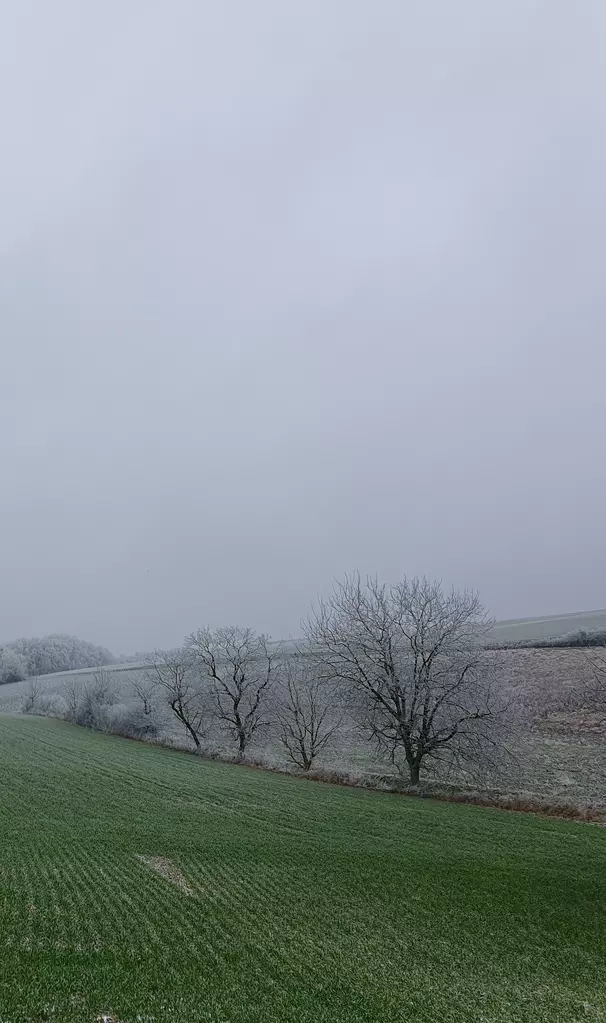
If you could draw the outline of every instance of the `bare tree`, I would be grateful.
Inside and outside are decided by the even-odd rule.
[[[306,624],[306,634],[320,655],[323,677],[337,681],[381,750],[388,753],[393,763],[408,769],[411,784],[416,785],[427,761],[441,760],[460,765],[487,757],[495,742],[492,724],[505,708],[495,694],[492,670],[481,641],[492,625],[476,594],[456,591],[445,593],[440,584],[417,578],[387,587],[371,577],[364,584],[356,573],[337,584],[330,598],[314,608]]]
[[[21,713],[28,714],[34,714],[38,706],[39,698],[42,693],[42,687],[40,682],[34,677],[29,682]]]
[[[76,696],[74,693],[75,707],[70,715],[71,719],[81,726],[93,728],[104,728],[106,725],[108,709],[115,703],[117,694],[115,680],[111,672],[101,669],[92,673],[90,681],[83,685]]]
[[[329,684],[317,671],[315,659],[298,652],[286,659],[280,669],[278,687],[280,698],[278,714],[280,729],[280,741],[290,761],[305,771],[310,770],[316,757],[330,744],[341,723],[341,717],[335,717],[334,696]]]
[[[142,709],[145,716],[151,716],[155,710],[156,699],[159,683],[157,675],[155,672],[147,672],[142,675],[129,675],[129,681],[132,691],[141,703]]]
[[[91,681],[86,688],[92,700],[99,705],[108,705],[115,701],[116,697],[116,682],[113,673],[105,669],[101,669],[93,672]]]
[[[67,709],[67,718],[73,721],[77,718],[78,710],[82,699],[83,689],[81,681],[76,678],[67,678],[63,686],[62,693]]]
[[[251,629],[230,626],[213,630],[206,628],[199,630],[188,637],[187,644],[195,659],[201,674],[208,680],[216,717],[228,730],[238,744],[238,755],[241,759],[259,728],[266,723],[262,719],[262,711],[278,653],[270,650],[267,637],[254,633]]]
[[[201,740],[206,732],[206,707],[198,676],[189,649],[179,648],[171,651],[158,651],[154,652],[150,675],[165,692],[170,706],[177,719],[181,722],[197,749],[201,749]]]

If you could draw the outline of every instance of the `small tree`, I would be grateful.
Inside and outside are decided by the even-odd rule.
[[[26,694],[22,709],[22,713],[27,714],[35,714],[38,707],[40,697],[42,693],[41,683],[36,678],[32,678],[28,685]]]
[[[79,694],[76,698],[76,708],[73,720],[79,725],[92,728],[105,728],[107,719],[108,708],[115,704],[116,698],[116,686],[110,671],[100,670],[93,673],[90,681],[82,686]]]
[[[328,600],[319,602],[306,624],[307,637],[318,650],[323,676],[338,683],[346,698],[362,716],[362,721],[382,751],[388,753],[394,764],[407,767],[411,784],[416,785],[427,761],[446,760],[460,765],[472,761],[486,761],[495,745],[493,724],[504,708],[495,695],[492,670],[481,641],[492,625],[476,594],[453,590],[445,594],[441,584],[417,578],[388,587],[369,577],[364,584],[356,573],[337,585]]]
[[[148,672],[142,675],[129,676],[129,680],[132,691],[140,702],[144,715],[149,716],[153,715],[155,709],[157,692],[159,684],[157,675]]]
[[[66,705],[66,716],[68,720],[72,721],[76,720],[83,692],[83,686],[81,681],[77,678],[68,678],[65,682],[62,688],[62,695]]]
[[[281,668],[278,686],[280,700],[278,714],[280,729],[280,740],[289,760],[304,771],[309,771],[316,757],[327,748],[341,724],[340,716],[335,719],[334,696],[328,683],[318,672],[315,660],[299,652],[287,659]]]
[[[169,651],[157,651],[153,654],[152,667],[147,678],[152,679],[164,690],[169,704],[174,714],[181,723],[192,740],[197,750],[201,749],[201,740],[206,733],[206,722],[207,712],[204,697],[190,651],[184,647]]]
[[[233,737],[238,745],[238,758],[242,758],[258,730],[263,725],[262,714],[278,652],[270,651],[267,636],[255,634],[251,629],[232,626],[212,630],[207,628],[199,630],[188,637],[187,643],[202,676],[208,681],[215,715]]]

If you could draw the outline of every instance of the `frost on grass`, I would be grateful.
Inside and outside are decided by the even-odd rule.
[[[137,854],[137,859],[166,880],[178,887],[183,893],[189,896],[194,896],[195,892],[181,872],[170,859],[164,857],[152,856],[148,856]]]

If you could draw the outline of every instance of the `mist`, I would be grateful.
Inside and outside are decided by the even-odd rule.
[[[605,489],[603,445],[606,302],[603,285],[606,163],[606,9],[595,0],[574,7],[562,2],[397,2],[232,0],[214,8],[184,0],[83,5],[61,0],[49,6],[6,0],[0,18],[2,157],[0,455],[2,467],[0,641],[53,631],[71,632],[121,652],[172,645],[201,624],[241,623],[282,638],[296,634],[309,602],[352,568],[393,580],[416,573],[478,591],[492,614],[504,618],[606,606]]]

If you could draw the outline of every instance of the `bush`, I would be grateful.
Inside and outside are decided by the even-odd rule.
[[[108,708],[114,704],[116,695],[114,681],[110,672],[101,670],[95,673],[91,681],[85,685],[81,685],[77,680],[70,679],[65,688],[66,700],[68,709],[67,718],[75,724],[99,730],[105,730],[105,724]]]
[[[159,727],[154,714],[145,714],[142,708],[135,705],[115,703],[115,692],[113,680],[108,672],[98,672],[86,686],[71,679],[64,689],[65,695],[37,693],[34,701],[25,700],[24,712],[42,716],[56,717],[81,726],[134,739],[151,740],[158,738]]]
[[[102,730],[129,738],[143,740],[156,739],[160,730],[152,714],[145,714],[142,709],[135,706],[122,704],[104,708],[100,723]]]
[[[67,703],[60,694],[56,693],[47,694],[43,693],[38,696],[30,707],[24,706],[23,713],[27,713],[38,716],[44,716],[62,719],[68,719],[68,710]]]
[[[136,739],[155,739],[159,733],[159,727],[154,714],[145,714],[143,707],[131,704],[117,703],[115,685],[111,673],[104,671],[99,671],[94,674],[92,681],[84,685],[77,680],[69,679],[64,688],[65,697],[58,706],[63,710],[58,715],[80,726]]]

